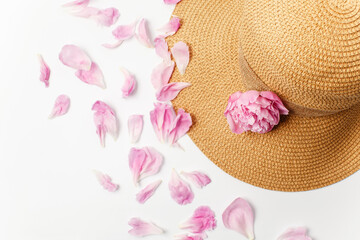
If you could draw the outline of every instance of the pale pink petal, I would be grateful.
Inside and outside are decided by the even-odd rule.
[[[131,143],[136,143],[139,139],[141,135],[143,127],[143,115],[130,115],[128,119],[128,128],[130,140]]]
[[[38,57],[40,64],[40,81],[45,83],[45,87],[49,87],[50,70],[50,69],[46,63],[41,55],[38,55]]]
[[[106,48],[113,49],[119,47],[123,42],[123,40],[118,40],[118,42],[114,43],[107,43],[101,45]]]
[[[94,171],[95,174],[99,182],[103,187],[105,189],[111,192],[114,192],[118,190],[119,186],[118,184],[114,184],[109,176],[98,171]]]
[[[184,74],[186,69],[189,62],[190,55],[189,52],[189,47],[184,42],[180,41],[181,42],[177,42],[171,49],[171,52],[175,60],[177,67],[179,70],[180,74]]]
[[[171,196],[175,202],[176,202],[181,205],[185,205],[190,203],[194,200],[194,195],[190,187],[186,182],[182,180],[175,170],[174,169],[172,170],[171,179],[168,185],[170,192]]]
[[[134,90],[136,85],[136,81],[133,75],[128,72],[125,68],[120,68],[125,78],[124,85],[123,83],[122,90],[122,97],[125,98],[129,96],[133,93]]]
[[[150,39],[147,26],[147,23],[145,19],[142,19],[139,24],[137,30],[136,37],[140,43],[149,48],[152,48],[153,46],[153,44]]]
[[[98,14],[93,15],[92,18],[97,21],[100,25],[105,26],[110,26],[116,23],[120,15],[118,9],[114,8],[108,8],[104,9],[100,9],[97,13]]]
[[[65,45],[62,49],[59,55],[59,58],[61,62],[65,65],[75,69],[88,71],[91,67],[92,62],[88,55],[81,49],[78,47],[74,45]]]
[[[133,37],[135,33],[135,29],[137,22],[138,21],[136,21],[131,24],[127,25],[121,25],[117,27],[117,28],[112,31],[113,36],[117,39],[120,40],[125,40],[129,39]]]
[[[108,133],[113,136],[114,139],[116,140],[118,133],[117,117],[113,109],[105,103],[101,101],[96,101],[92,107],[92,110],[95,111],[94,114],[94,121],[96,128],[96,132],[100,138],[100,142],[102,146],[105,146],[105,139],[106,133]]]
[[[82,81],[88,84],[95,85],[102,88],[105,88],[105,86],[103,74],[102,72],[96,63],[93,62],[89,71],[83,70],[79,70],[75,72],[75,75]]]
[[[158,173],[163,163],[163,158],[161,154],[154,149],[149,147],[146,147],[138,149],[136,148],[131,148],[129,154],[129,167],[133,175],[133,180],[135,185],[144,178],[155,174]]]
[[[202,235],[194,235],[182,234],[184,235],[179,235],[175,236],[175,240],[202,240],[204,239]]]
[[[170,21],[159,29],[157,29],[165,34],[165,36],[169,36],[175,34],[177,32],[181,25],[181,22],[180,24],[181,19],[177,17],[173,17]]]
[[[193,183],[196,187],[201,188],[202,188],[210,183],[211,183],[211,179],[204,173],[198,171],[194,171],[192,172],[182,172],[181,174],[188,180]]]
[[[87,18],[93,18],[97,15],[99,14],[100,9],[92,7],[85,7],[78,9],[79,8],[74,8],[72,13],[71,14],[78,17]]]
[[[182,82],[174,82],[165,85],[156,92],[156,97],[158,101],[170,101],[176,98],[180,91],[185,88],[191,86],[191,84],[190,83]]]
[[[160,57],[167,63],[169,63],[171,60],[171,53],[169,52],[168,45],[164,38],[165,37],[160,36],[160,37],[155,38],[154,42],[155,44],[155,50],[156,54]]]
[[[185,229],[190,231],[192,233],[201,234],[206,231],[208,230],[212,230],[216,228],[216,221],[214,212],[207,206],[201,206],[196,209],[192,217],[182,224],[180,226],[181,229]]]
[[[185,112],[183,109],[179,109],[177,115],[175,119],[172,123],[170,128],[168,140],[170,144],[174,144],[183,136],[188,132],[192,124],[192,120],[190,114]]]
[[[237,198],[227,207],[222,216],[223,222],[226,228],[236,231],[245,236],[250,240],[254,240],[254,234],[253,230],[254,218],[253,211],[251,207],[247,201],[241,198]]]
[[[155,108],[150,113],[150,119],[153,126],[153,128],[158,138],[161,142],[167,141],[168,136],[171,129],[172,124],[176,117],[175,111],[173,109],[171,105],[163,103],[158,103],[154,104]]]
[[[181,0],[164,0],[164,3],[167,4],[171,4],[171,5],[179,3]]]
[[[170,63],[163,62],[161,63],[153,69],[151,77],[151,81],[154,88],[157,90],[161,88],[168,83],[172,74],[174,70],[174,67],[175,65],[173,61],[168,62]]]
[[[55,101],[55,103],[52,111],[49,117],[50,118],[58,117],[59,116],[63,115],[67,113],[70,105],[70,98],[66,95],[59,95]]]
[[[148,185],[137,194],[136,197],[137,201],[142,204],[146,202],[155,192],[159,185],[161,184],[162,180],[158,180]]]
[[[299,227],[297,228],[291,228],[285,231],[278,239],[279,240],[310,240],[312,239],[308,236],[307,235],[307,229],[303,227]]]
[[[134,236],[138,237],[142,237],[150,235],[156,235],[164,233],[164,230],[152,223],[143,221],[139,218],[133,218],[127,223],[133,228],[127,232]]]
[[[63,7],[84,7],[88,6],[88,5],[90,1],[91,0],[75,0],[77,1],[70,2],[63,5]]]

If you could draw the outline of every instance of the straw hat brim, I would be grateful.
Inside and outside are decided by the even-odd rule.
[[[291,115],[282,117],[280,123],[270,133],[262,134],[249,132],[241,134],[232,133],[224,116],[224,111],[227,105],[228,97],[236,91],[245,91],[242,81],[239,64],[239,36],[241,9],[242,0],[215,0],[197,1],[184,0],[177,4],[173,14],[182,19],[182,26],[175,35],[167,38],[170,48],[178,41],[186,42],[190,48],[190,62],[185,74],[181,76],[176,69],[171,79],[172,82],[189,82],[192,86],[183,90],[173,102],[175,109],[182,108],[191,114],[193,121],[193,125],[188,133],[193,141],[205,155],[219,167],[232,176],[250,184],[263,188],[282,191],[303,191],[323,187],[337,182],[360,170],[360,104],[349,109],[332,115],[317,117],[304,117]]]

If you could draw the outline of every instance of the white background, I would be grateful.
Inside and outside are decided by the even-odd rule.
[[[152,129],[149,119],[149,113],[155,100],[154,91],[150,83],[151,70],[161,61],[155,54],[154,50],[145,48],[133,39],[114,50],[105,49],[100,44],[114,41],[111,34],[112,27],[101,27],[91,20],[73,17],[65,12],[60,6],[67,1],[36,0],[24,1],[5,1],[1,4],[0,25],[1,32],[0,47],[0,240],[96,240],[137,239],[127,234],[129,227],[126,222],[132,217],[140,217],[145,220],[152,221],[166,230],[165,235],[149,237],[145,239],[170,239],[181,231],[177,225],[189,217],[198,206],[208,205],[215,211],[219,226],[208,234],[210,239],[246,239],[239,234],[224,228],[221,218],[222,211],[237,197],[243,197],[251,203],[255,212],[255,239],[264,240],[276,239],[287,227],[306,226],[314,240],[360,240],[360,172],[339,183],[319,190],[297,193],[287,193],[264,190],[239,181],[224,173],[219,169],[200,152],[186,135],[180,142],[185,151],[159,143]],[[160,173],[143,181],[141,187],[158,179],[164,180],[155,194],[144,206],[135,202],[135,194],[140,190],[133,185],[127,161],[127,157],[130,147],[126,124],[128,115],[144,113],[145,125],[142,137],[136,147],[153,146],[164,155],[165,163]],[[138,18],[144,17],[149,20],[152,36],[158,34],[155,30],[168,21],[173,8],[165,5],[162,0],[93,0],[91,5],[99,7],[117,7],[121,14],[117,24],[128,24]],[[75,44],[83,48],[100,67],[104,74],[107,87],[105,90],[83,83],[74,76],[74,70],[62,65],[58,58],[59,51],[64,44]],[[192,204],[184,206],[177,205],[170,197],[167,185],[172,167],[179,171],[201,170],[209,174],[213,182],[202,190],[193,187],[195,198]],[[108,135],[105,148],[101,147],[93,123],[91,107],[96,100],[104,100],[116,110],[120,123],[120,135],[116,142]],[[136,75],[138,88],[134,96],[122,100],[121,93],[123,77],[119,69],[120,65]],[[52,120],[48,120],[54,101],[59,94],[68,94],[71,99],[71,107],[68,114]],[[118,192],[110,193],[101,188],[92,172],[93,168],[108,174],[121,186]],[[50,87],[46,89],[39,79],[38,53],[42,54],[51,69]]]

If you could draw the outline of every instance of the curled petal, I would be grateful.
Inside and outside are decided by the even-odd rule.
[[[87,7],[90,1],[91,0],[75,0],[77,1],[70,2],[63,5],[63,7],[80,7],[82,8]]]
[[[253,210],[247,201],[241,198],[237,198],[227,207],[222,216],[223,222],[226,228],[236,231],[245,236],[250,240],[253,240],[254,238],[253,228],[254,220]]]
[[[56,100],[51,114],[50,114],[49,118],[52,118],[63,115],[67,113],[70,105],[70,98],[66,95],[59,95]]]
[[[94,114],[94,121],[96,128],[96,132],[100,138],[100,142],[102,146],[105,146],[105,139],[106,133],[108,133],[113,136],[114,139],[116,140],[118,132],[117,119],[116,115],[113,109],[105,103],[101,101],[96,101],[92,107],[92,110],[95,111]]]
[[[189,47],[184,42],[180,41],[181,42],[178,42],[171,48],[171,52],[175,60],[177,66],[179,70],[180,74],[184,75],[187,65],[188,65],[190,56],[189,51]]]
[[[38,55],[38,57],[40,64],[40,81],[45,83],[45,87],[49,87],[50,70],[50,69],[46,63],[41,55]]]
[[[119,47],[123,42],[123,40],[120,40],[115,43],[108,43],[102,44],[102,46],[109,49],[113,49]]]
[[[135,29],[137,21],[136,21],[131,24],[127,25],[121,25],[117,27],[117,28],[112,31],[113,36],[117,39],[120,40],[125,40],[129,39],[133,37],[135,33]]]
[[[153,126],[153,128],[159,140],[162,142],[166,141],[170,132],[172,124],[176,117],[175,111],[173,109],[171,105],[163,103],[158,103],[154,104],[155,108],[150,113],[150,119]]]
[[[158,90],[168,83],[172,74],[174,70],[174,67],[175,65],[173,61],[168,62],[170,63],[163,62],[161,63],[153,69],[151,77],[151,81],[154,88]]]
[[[181,25],[180,20],[181,22],[181,19],[177,17],[173,17],[170,21],[159,29],[158,30],[165,33],[165,36],[169,36],[175,34],[177,32]]]
[[[143,126],[143,115],[131,115],[128,119],[128,127],[129,135],[131,143],[136,143],[139,139],[142,132]]]
[[[190,114],[185,112],[183,109],[179,109],[177,115],[170,128],[168,142],[169,140],[170,144],[174,144],[183,136],[188,132],[192,124],[192,120]]]
[[[285,231],[278,239],[279,240],[310,240],[312,239],[308,236],[307,235],[307,229],[303,227],[299,227],[297,228],[291,228]]]
[[[164,3],[167,4],[173,5],[178,3],[182,0],[164,0]]]
[[[204,231],[211,230],[215,229],[216,225],[216,221],[214,212],[207,206],[202,206],[198,208],[197,208],[194,213],[192,217],[182,224],[181,224],[180,228],[188,230],[192,233],[200,234],[204,232]]]
[[[123,83],[122,90],[122,94],[123,98],[125,98],[132,94],[132,93],[134,90],[136,85],[136,81],[133,75],[132,75],[124,68],[120,68],[125,78],[124,85]]]
[[[147,23],[145,19],[142,19],[139,24],[137,30],[137,32],[136,37],[140,43],[149,48],[152,48],[153,46],[153,44],[150,39],[147,27]]]
[[[100,25],[105,26],[110,26],[116,23],[120,15],[118,9],[114,8],[108,8],[104,9],[100,9],[96,14],[91,17],[96,20]]]
[[[194,195],[190,187],[187,183],[183,181],[174,169],[172,170],[171,179],[168,185],[170,192],[171,196],[175,202],[176,202],[181,205],[185,205],[190,203],[194,200]]]
[[[190,86],[191,85],[190,83],[180,82],[174,82],[165,85],[157,91],[156,96],[157,100],[160,101],[170,101],[176,98],[180,91],[185,88]]]
[[[211,179],[205,174],[201,172],[197,171],[192,171],[194,172],[182,172],[181,174],[186,177],[185,178],[193,183],[196,187],[201,188],[202,188],[210,183],[211,183]]]
[[[171,53],[169,52],[168,45],[164,38],[165,37],[160,36],[160,37],[155,38],[154,43],[155,41],[155,50],[156,54],[164,60],[164,62],[169,63],[171,60]]]
[[[95,85],[104,89],[105,87],[104,78],[102,72],[96,63],[93,62],[89,71],[83,70],[79,70],[75,72],[75,75],[82,81],[88,84]]]
[[[127,232],[134,236],[138,237],[142,237],[150,235],[156,235],[164,233],[164,230],[152,223],[146,222],[138,218],[133,218],[127,223],[133,228]]]
[[[99,182],[103,187],[105,189],[111,192],[114,192],[118,190],[119,186],[118,184],[114,184],[109,176],[98,171],[94,171],[95,174]]]
[[[83,50],[78,47],[74,45],[65,45],[62,49],[59,55],[59,59],[63,64],[72,68],[80,70],[89,71],[91,67],[92,63],[91,59],[89,57]]]
[[[142,204],[146,202],[155,192],[159,185],[161,184],[162,180],[158,180],[148,185],[137,194],[136,197],[137,201]]]
[[[194,235],[182,234],[184,235],[179,235],[175,236],[175,240],[202,240],[204,239],[202,235]]]

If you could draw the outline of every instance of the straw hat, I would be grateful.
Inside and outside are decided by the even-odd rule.
[[[356,0],[229,0],[184,0],[177,4],[173,14],[182,19],[182,26],[175,35],[167,38],[170,47],[180,40],[189,44],[191,59],[185,74],[181,75],[175,70],[171,82],[190,82],[192,86],[182,91],[173,102],[174,108],[182,108],[191,113],[194,123],[189,132],[189,136],[205,155],[223,170],[242,181],[267,189],[286,191],[302,191],[323,187],[339,181],[359,170],[360,166],[360,2]],[[278,95],[290,111],[288,116],[282,116],[279,124],[271,132],[263,134],[248,132],[237,134],[232,133],[224,115],[229,96],[234,92],[247,90],[272,91]]]

